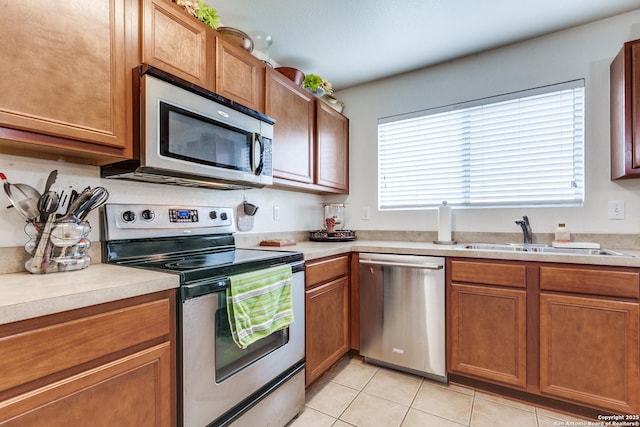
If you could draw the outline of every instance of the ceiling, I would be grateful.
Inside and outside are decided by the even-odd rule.
[[[217,10],[223,25],[237,28],[255,37],[257,49],[261,39],[255,32],[264,32],[271,35],[273,42],[268,51],[270,58],[282,66],[298,68],[305,73],[319,74],[330,81],[337,90],[464,56],[640,8],[640,0],[349,0],[205,0]]]

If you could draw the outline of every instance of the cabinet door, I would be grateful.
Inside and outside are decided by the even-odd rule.
[[[264,79],[264,70],[265,64],[241,48],[219,37],[216,37],[215,68],[216,83],[215,90],[219,94],[250,108],[260,112],[264,112],[264,99],[263,95]]]
[[[342,277],[306,291],[305,296],[306,308],[306,385],[310,384],[344,355],[349,349],[349,307],[348,303],[349,281],[348,277]]]
[[[275,119],[273,149],[273,178],[280,178],[290,181],[309,184],[313,183],[314,148],[314,116],[315,112],[314,97],[306,91],[300,88],[280,73],[267,68],[265,94],[265,113]]]
[[[204,24],[198,21],[176,6],[166,0],[144,0],[143,14],[141,22],[142,37],[142,61],[202,87],[213,90],[213,68],[208,61],[212,62],[212,58],[207,58],[208,42],[211,46],[214,42],[213,32]]]
[[[620,413],[640,413],[639,350],[639,303],[541,293],[540,298],[540,385],[541,393],[608,409]]]
[[[131,138],[127,130],[131,122],[130,96],[131,69],[127,63],[125,22],[131,11],[127,10],[128,1],[94,0],[89,6],[83,2],[45,2],[33,0],[3,2],[0,17],[0,39],[3,45],[0,51],[0,59],[3,69],[0,87],[0,126],[11,129],[2,131],[0,137],[37,144],[50,150],[61,148],[90,153],[105,152],[121,156]],[[37,135],[26,135],[22,131],[32,132]]]
[[[0,392],[31,383],[47,376],[54,376],[73,369],[127,350],[143,343],[166,339],[171,336],[172,312],[172,300],[167,297],[129,306],[116,305],[109,311],[49,324],[44,326],[38,324],[30,330],[19,333],[0,330]]]
[[[449,341],[450,345],[450,372],[467,374],[487,380],[522,387],[526,387],[526,291],[513,289],[451,284],[450,291]]]
[[[611,179],[640,177],[640,120],[636,112],[640,107],[640,39],[625,44],[610,66],[610,89],[611,153]]]
[[[347,194],[348,190],[349,171],[348,167],[349,159],[349,123],[347,118],[322,101],[316,101],[316,184],[327,187],[336,193]]]
[[[171,344],[167,342],[24,394],[0,403],[0,425],[9,427],[45,425],[51,427],[88,426],[151,427],[176,425],[171,416],[174,403],[171,394]]]

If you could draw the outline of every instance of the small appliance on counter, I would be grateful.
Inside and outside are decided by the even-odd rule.
[[[309,239],[312,241],[323,241],[327,242],[334,241],[347,241],[356,240],[356,235],[354,231],[344,229],[345,223],[345,204],[324,203],[323,229],[309,232]]]

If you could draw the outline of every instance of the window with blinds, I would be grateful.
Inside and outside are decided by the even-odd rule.
[[[584,79],[435,109],[379,119],[378,124],[378,200],[380,210],[429,208],[438,206],[445,200],[449,206],[470,207],[581,206],[584,200]]]

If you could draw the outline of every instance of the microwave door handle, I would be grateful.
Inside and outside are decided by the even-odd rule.
[[[261,137],[258,133],[253,133],[252,154],[251,158],[252,160],[252,170],[255,175],[261,175],[264,164],[264,143]],[[259,150],[256,149],[259,144]],[[255,156],[259,153],[259,157]]]

